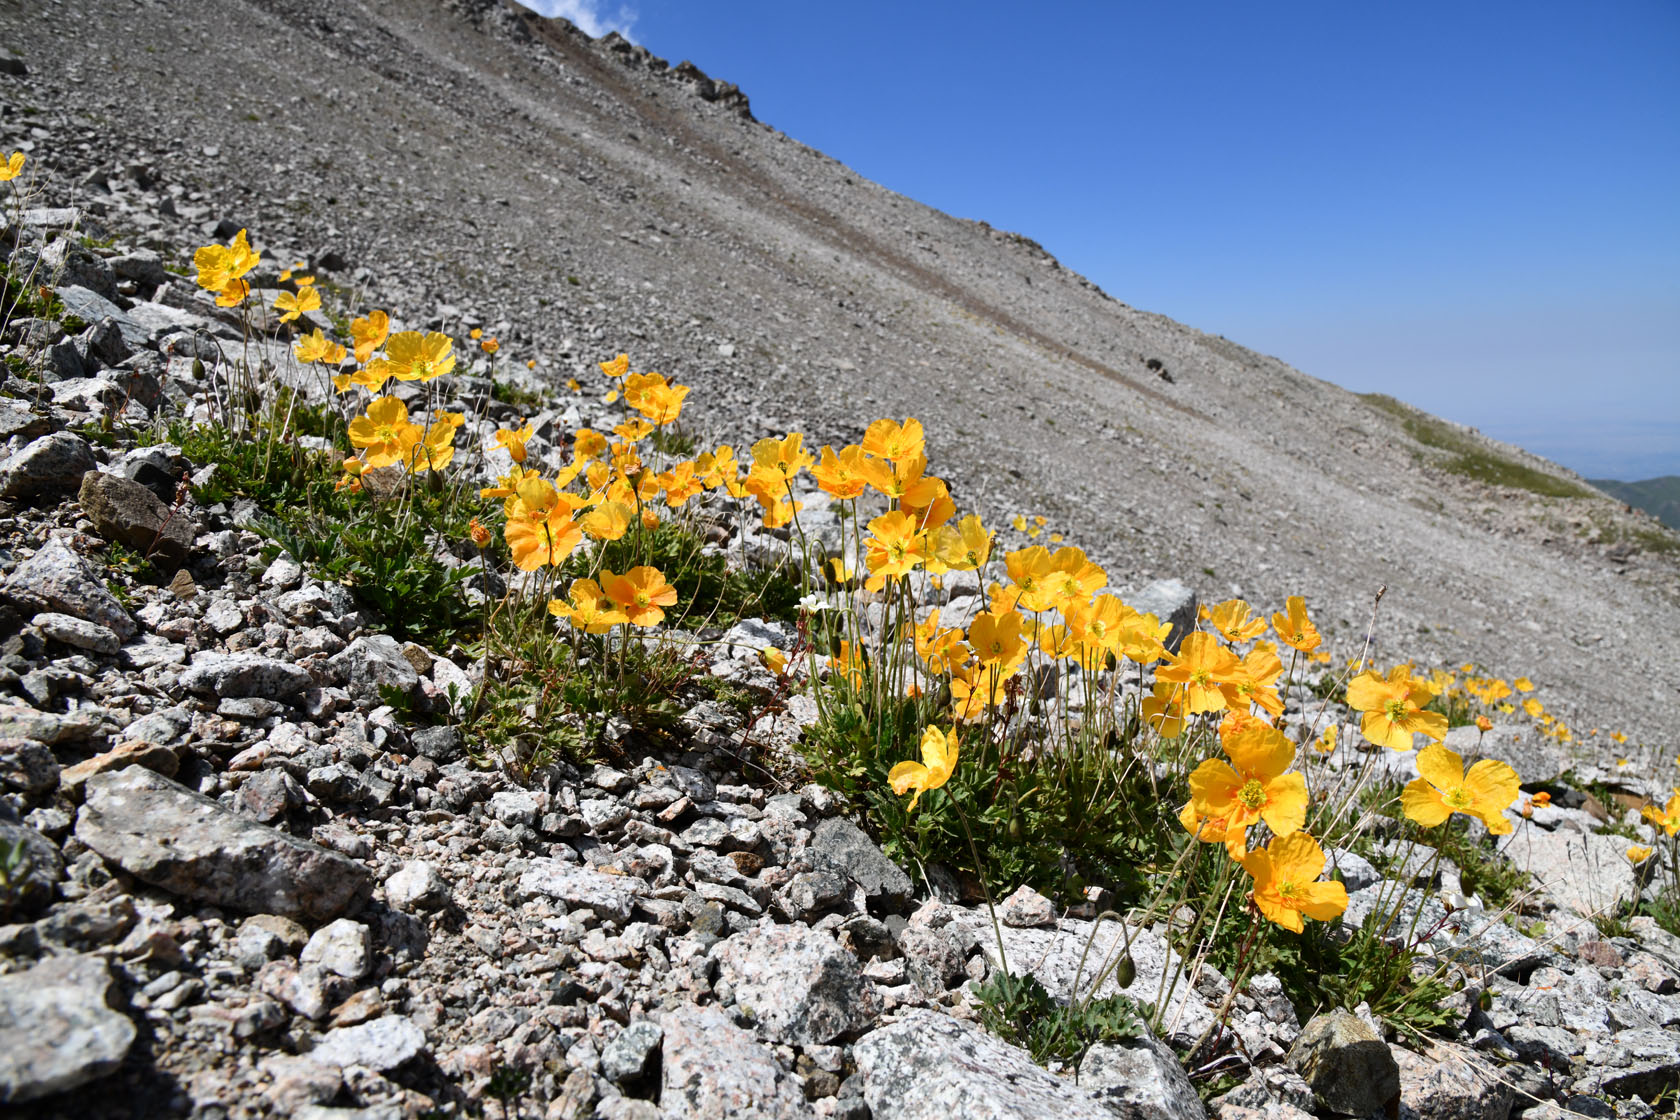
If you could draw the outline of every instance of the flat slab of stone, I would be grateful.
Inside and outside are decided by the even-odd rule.
[[[65,1092],[113,1072],[121,1064],[137,1034],[132,1021],[107,1006],[106,995],[111,979],[108,965],[101,958],[79,955],[47,958],[30,969],[0,977],[0,1104],[15,1104]]]
[[[307,671],[291,663],[249,652],[231,653],[202,652],[197,654],[179,679],[179,685],[187,691],[213,694],[222,698],[255,697],[274,700],[286,699],[311,687],[315,682]]]
[[[1026,1051],[990,1036],[976,1025],[935,1012],[918,1009],[860,1039],[853,1047],[863,1096],[875,1120],[1018,1120],[1025,1118],[1068,1120],[1114,1120],[1115,1114],[1089,1091],[1036,1065]]]
[[[780,1066],[771,1050],[716,1006],[683,1005],[663,1016],[662,1064],[661,1115],[669,1120],[727,1120],[759,1116],[768,1120],[800,1120],[813,1116],[803,1097],[797,1078]]]
[[[426,1040],[423,1030],[408,1018],[401,1016],[387,1016],[367,1022],[329,1031],[307,1056],[313,1062],[342,1068],[363,1067],[382,1073],[396,1068],[418,1055],[425,1048]]]
[[[86,800],[78,814],[75,831],[79,840],[138,879],[181,896],[250,913],[267,913],[325,923],[360,904],[372,888],[371,875],[362,864],[321,846],[235,814],[218,803],[148,770],[132,768],[94,775],[86,782]]]
[[[50,541],[17,567],[4,584],[3,593],[12,600],[35,611],[60,612],[104,626],[126,640],[138,630],[133,619],[110,592],[88,562],[61,542]]]
[[[541,858],[532,861],[520,880],[519,891],[522,897],[544,896],[557,899],[572,907],[585,907],[605,916],[621,920],[629,917],[634,900],[647,892],[646,884],[637,877],[610,874],[554,859]]]
[[[776,1043],[825,1044],[872,1026],[880,1012],[873,986],[863,976],[857,958],[839,945],[831,934],[801,925],[760,925],[735,934],[712,949],[721,977],[731,984],[737,1008],[754,1020],[758,1035]]]

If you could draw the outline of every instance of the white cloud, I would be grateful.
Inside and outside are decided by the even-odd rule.
[[[523,0],[531,9],[547,17],[561,17],[570,21],[592,37],[598,37],[615,30],[627,38],[632,38],[631,32],[636,16],[634,10],[622,5],[611,11],[599,0]]]

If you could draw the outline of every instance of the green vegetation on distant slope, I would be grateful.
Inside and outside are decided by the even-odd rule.
[[[1590,497],[1593,491],[1570,480],[1546,473],[1499,454],[1477,439],[1454,426],[1385,394],[1359,394],[1364,401],[1399,420],[1408,435],[1422,445],[1447,453],[1448,457],[1435,463],[1447,471],[1483,482],[1553,497]]]
[[[1590,481],[1593,486],[1626,503],[1653,515],[1669,528],[1680,530],[1680,476],[1669,475],[1636,482],[1594,479]]]

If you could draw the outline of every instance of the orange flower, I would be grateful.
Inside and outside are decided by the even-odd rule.
[[[1400,665],[1393,668],[1385,679],[1369,669],[1349,683],[1347,690],[1347,705],[1363,713],[1361,733],[1374,744],[1404,751],[1413,747],[1413,735],[1418,732],[1438,742],[1445,736],[1448,722],[1445,715],[1421,710],[1434,696],[1426,685],[1412,679],[1409,666]]]
[[[866,541],[866,562],[871,574],[865,585],[868,590],[880,590],[889,578],[906,575],[922,564],[926,557],[925,540],[917,531],[910,517],[901,511],[894,510],[877,517],[867,525],[871,535]]]
[[[888,419],[881,419],[870,424],[863,439],[861,449],[865,453],[897,463],[922,455],[925,445],[925,438],[922,424],[914,418],[907,418],[902,425]]]
[[[1157,669],[1156,679],[1186,686],[1185,706],[1191,714],[1225,709],[1227,702],[1219,686],[1235,680],[1241,666],[1236,656],[1223,646],[1214,635],[1198,631],[1186,636],[1178,653],[1169,656],[1167,664]]]
[[[552,599],[548,605],[549,612],[557,617],[569,620],[574,628],[590,634],[604,634],[613,627],[628,622],[628,617],[625,612],[613,608],[609,603],[600,585],[593,579],[577,579],[572,583],[569,593],[570,603]]]
[[[612,601],[625,612],[631,624],[640,627],[652,627],[663,621],[665,614],[663,608],[677,603],[677,593],[657,568],[650,566],[638,566],[621,575],[615,575],[608,570],[603,570],[601,584]]]
[[[1292,648],[1304,653],[1312,653],[1321,643],[1321,637],[1316,627],[1307,615],[1304,600],[1301,596],[1291,596],[1286,600],[1285,611],[1272,614],[1272,624],[1280,641]]]
[[[365,318],[352,319],[351,328],[355,355],[357,363],[367,363],[375,350],[384,344],[389,335],[389,315],[381,310],[374,310]]]
[[[1241,663],[1233,679],[1220,687],[1231,709],[1247,712],[1251,705],[1257,705],[1275,718],[1283,714],[1284,706],[1275,686],[1283,671],[1283,665],[1273,644],[1259,641]]]
[[[1213,629],[1230,644],[1238,644],[1254,639],[1264,632],[1266,627],[1263,618],[1251,617],[1252,608],[1244,599],[1230,599],[1211,608],[1201,606],[1200,617],[1210,622]]]
[[[958,742],[955,727],[947,734],[931,726],[925,729],[921,744],[922,762],[906,761],[896,764],[889,773],[888,781],[898,796],[914,789],[914,794],[906,808],[907,812],[913,811],[923,793],[939,789],[951,778],[958,761]]]
[[[517,484],[515,495],[509,500],[508,521],[503,533],[516,566],[523,571],[532,571],[544,566],[561,564],[582,541],[582,532],[570,515],[573,508],[549,480],[527,476]]]
[[[1246,828],[1263,821],[1276,836],[1287,836],[1304,826],[1309,799],[1303,774],[1286,772],[1294,760],[1295,747],[1280,731],[1257,721],[1222,743],[1230,763],[1215,758],[1204,761],[1189,777],[1191,797],[1179,816],[1186,829],[1207,842],[1224,841],[1232,858],[1241,859],[1246,848]]]
[[[1326,863],[1322,849],[1314,838],[1302,831],[1274,839],[1268,847],[1247,853],[1240,861],[1253,879],[1253,901],[1263,915],[1279,926],[1300,934],[1304,929],[1303,917],[1328,922],[1346,911],[1348,900],[1345,886],[1337,881],[1318,882]]]
[[[1515,802],[1520,792],[1520,778],[1507,763],[1489,759],[1478,761],[1466,773],[1461,755],[1439,744],[1430,744],[1418,752],[1416,760],[1421,777],[1410,782],[1402,792],[1401,803],[1406,816],[1427,828],[1437,827],[1457,811],[1479,818],[1493,835],[1510,834],[1515,827],[1503,811]]]

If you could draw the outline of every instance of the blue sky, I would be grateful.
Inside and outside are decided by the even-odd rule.
[[[1096,3],[1032,6],[997,3],[850,3],[545,0],[595,34],[616,27],[674,63],[685,58],[747,92],[758,117],[892,189],[951,213],[1027,234],[1120,300],[1225,336],[1354,390],[1380,390],[1546,455],[1591,476],[1634,478],[1680,473],[1680,5],[1668,0],[1579,3]]]

